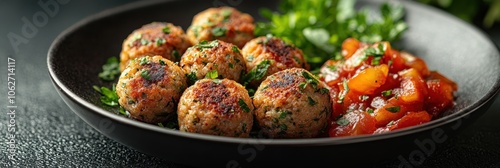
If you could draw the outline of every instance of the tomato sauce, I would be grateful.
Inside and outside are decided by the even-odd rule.
[[[333,114],[328,130],[328,136],[333,137],[348,136],[368,134],[376,134],[423,124],[441,116],[443,112],[452,107],[454,103],[454,93],[458,88],[456,83],[437,72],[429,70],[424,60],[409,53],[392,49],[389,42],[381,42],[373,44],[363,43],[353,38],[349,38],[342,43],[342,60],[328,60],[321,68],[320,79],[330,87],[330,93],[332,100]]]

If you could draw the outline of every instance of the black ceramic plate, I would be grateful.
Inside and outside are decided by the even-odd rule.
[[[117,115],[101,104],[99,100],[100,95],[92,89],[93,85],[110,85],[99,80],[97,76],[107,58],[119,54],[122,42],[130,32],[144,24],[154,21],[166,21],[187,28],[195,14],[207,8],[223,4],[235,7],[244,12],[250,13],[259,21],[258,9],[262,7],[275,8],[277,1],[245,0],[185,1],[158,2],[143,1],[104,11],[88,18],[67,29],[53,43],[48,54],[49,73],[58,92],[71,109],[86,122],[106,136],[141,152],[183,164],[198,166],[244,166],[249,165],[260,166],[311,165],[366,164],[378,162],[385,159],[398,158],[407,164],[414,165],[418,164],[434,150],[433,146],[443,143],[452,135],[486,111],[499,89],[500,57],[497,48],[484,34],[474,27],[438,10],[409,1],[402,1],[407,11],[406,19],[410,28],[398,44],[401,48],[420,56],[427,62],[430,69],[439,71],[457,82],[459,86],[455,107],[447,112],[447,116],[422,125],[385,134],[338,138],[296,139],[243,139],[213,136],[181,132],[143,123]],[[359,1],[358,5],[363,6],[378,7],[381,1]]]

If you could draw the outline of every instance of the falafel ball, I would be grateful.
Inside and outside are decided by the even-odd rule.
[[[176,114],[175,113],[180,97],[187,86],[187,80],[184,73],[181,68],[174,63],[160,56],[144,56],[146,57],[137,58],[131,61],[121,75],[117,84],[116,89],[117,94],[119,97],[119,104],[129,111],[131,118],[148,123],[156,124],[167,121],[171,117]]]
[[[262,36],[254,39],[247,43],[242,49],[242,54],[245,58],[247,66],[247,72],[249,72],[260,64],[267,63],[269,64],[267,71],[263,77],[259,79],[254,79],[256,80],[250,83],[254,86],[258,86],[266,77],[279,71],[291,68],[300,68],[309,69],[309,66],[305,60],[302,50],[290,44],[287,44],[286,42],[279,38],[271,36]]]
[[[325,84],[320,81],[305,69],[299,68],[292,68],[286,70],[280,71],[266,78],[258,88],[254,96],[253,101],[255,108],[255,118],[264,135],[274,138],[309,138],[316,137],[322,133],[326,129],[332,110],[331,102],[329,92]]]
[[[180,100],[177,112],[178,116],[179,130],[183,132],[189,132],[234,137],[249,137],[249,134],[253,125],[253,115],[254,107],[246,89],[240,84],[232,80],[226,79],[203,79],[198,81],[184,92]]]
[[[192,43],[196,44],[202,41],[211,41],[217,39],[234,44],[241,48],[249,41],[254,38],[254,32],[255,26],[253,17],[248,14],[240,12],[236,9],[229,7],[220,7],[218,8],[210,8],[203,11],[194,16],[191,26],[187,29],[187,34]]]
[[[191,84],[195,82],[196,80],[204,78],[208,73],[215,74],[214,72],[217,72],[217,78],[221,79],[225,78],[237,81],[241,80],[240,79],[241,75],[245,73],[246,67],[245,62],[242,56],[238,47],[230,43],[218,40],[208,42],[204,41],[196,45],[189,48],[181,58],[180,65],[188,76],[188,79]]]
[[[159,55],[173,62],[179,61],[181,55],[183,54],[188,47],[193,46],[182,28],[174,25],[170,23],[160,22],[153,22],[148,24],[147,24],[136,30],[131,33],[124,41],[122,45],[122,50],[120,56],[121,63],[120,64],[120,69],[123,71],[130,60],[140,57],[148,55]]]

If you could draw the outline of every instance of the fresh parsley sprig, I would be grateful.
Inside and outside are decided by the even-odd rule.
[[[279,12],[274,12],[268,9],[263,9],[260,14],[270,22],[258,22],[255,33],[260,36],[271,34],[280,38],[288,42],[292,42],[304,52],[307,62],[311,64],[311,67],[318,68],[328,59],[341,59],[340,50],[343,41],[350,37],[356,38],[363,42],[374,43],[374,42],[385,41],[393,42],[400,38],[402,34],[408,27],[403,18],[405,12],[402,5],[385,3],[380,6],[380,10],[381,16],[377,19],[373,19],[369,14],[368,10],[361,10],[357,12],[354,7],[356,1],[352,0],[312,0],[308,1],[296,0],[281,0]]]
[[[118,58],[114,57],[109,57],[106,62],[102,67],[102,72],[101,72],[98,74],[99,78],[100,78],[105,81],[113,81],[116,77],[120,75],[119,62]]]
[[[101,94],[101,95],[100,99],[103,104],[113,107],[115,107],[119,105],[118,102],[119,98],[116,92],[116,88],[114,84],[111,89],[110,89],[106,87],[99,87],[94,85],[93,88],[95,90]]]

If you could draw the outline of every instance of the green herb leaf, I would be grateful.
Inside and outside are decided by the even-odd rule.
[[[118,101],[119,99],[118,95],[116,93],[115,84],[114,86],[113,84],[112,89],[110,89],[106,87],[102,87],[100,88],[96,86],[93,86],[94,90],[95,90],[101,94],[101,95],[100,99],[103,104],[114,107],[119,105]]]
[[[318,103],[309,96],[308,97],[308,102],[310,106],[313,106],[317,104]]]
[[[219,43],[218,40],[214,40],[210,42],[210,43],[206,41],[202,41],[197,44],[196,47],[198,47],[200,49],[208,48],[212,48],[218,46]]]
[[[281,111],[280,114],[279,119],[282,119],[286,117],[288,113],[287,111]]]
[[[170,32],[170,28],[167,26],[162,29],[162,30],[165,34],[169,34]]]
[[[240,98],[238,101],[239,106],[241,107],[244,112],[250,112],[250,109],[243,99]]]
[[[396,113],[400,111],[400,106],[393,106],[385,108],[387,111],[394,113]]]
[[[140,65],[144,65],[149,63],[149,61],[147,57],[140,57],[139,59],[139,63]]]
[[[212,29],[212,32],[213,36],[218,37],[225,36],[226,30],[227,32],[227,29],[222,27],[216,27]]]
[[[345,126],[349,124],[350,122],[350,121],[344,118],[341,118],[337,120],[336,123],[337,124],[341,126]]]
[[[147,80],[150,80],[150,75],[148,70],[143,69],[139,72],[141,73],[141,77]]]
[[[392,90],[387,90],[382,92],[381,91],[382,96],[387,97],[391,95],[392,94]]]
[[[370,114],[374,113],[374,110],[370,108],[369,108],[365,111],[368,111],[366,112]]]
[[[148,45],[150,42],[149,41],[145,39],[141,39],[140,41],[142,45]]]
[[[232,11],[230,10],[223,10],[222,13],[223,18],[224,16],[223,22],[228,22],[232,13]]]
[[[114,57],[109,57],[111,58],[108,58],[106,63],[102,66],[102,73],[101,71],[97,76],[103,80],[108,81],[113,81],[116,77],[120,75],[119,63],[118,58]]]
[[[240,53],[240,51],[238,47],[236,46],[232,46],[232,51],[236,53]]]
[[[164,66],[165,65],[167,64],[162,60],[159,60],[160,65]]]
[[[261,62],[256,66],[247,74],[242,79],[245,86],[253,81],[254,81],[262,79],[265,75],[266,74],[271,62],[270,60],[265,60]]]
[[[216,79],[218,76],[218,71],[216,70],[211,70],[213,71],[209,71],[205,76],[205,78],[212,79]]]
[[[173,50],[172,53],[172,54],[176,60],[180,60],[181,55],[180,54],[177,50]]]
[[[317,87],[317,86],[319,83],[318,79],[317,79],[312,75],[305,71],[304,71],[301,73],[304,78],[305,78],[307,83],[310,84],[311,84],[311,85],[315,90]]]
[[[192,82],[192,84],[196,82],[198,79],[195,72],[193,71],[188,74],[185,75],[188,77],[189,80],[191,84]]]
[[[337,103],[343,103],[345,97],[349,91],[349,86],[348,88],[347,79],[346,81],[344,78],[343,83],[344,90],[342,91],[338,94],[338,98]]]
[[[164,38],[157,38],[156,40],[156,44],[157,46],[161,46],[162,45],[166,43],[164,42],[166,42]]]

